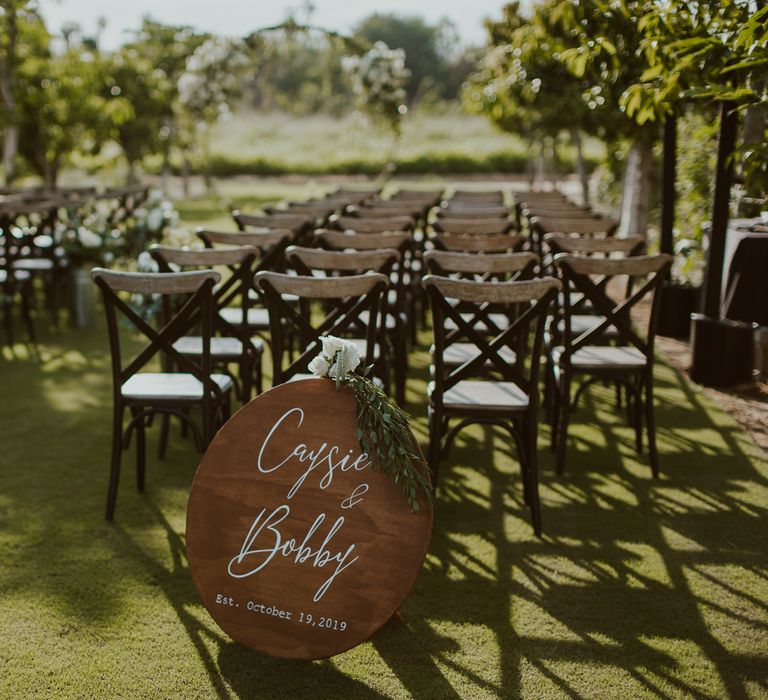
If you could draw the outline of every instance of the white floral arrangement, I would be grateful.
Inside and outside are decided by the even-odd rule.
[[[204,124],[227,118],[230,114],[230,103],[235,95],[239,94],[242,84],[242,73],[250,64],[241,42],[221,37],[212,37],[199,46],[187,59],[184,72],[177,83],[179,105],[196,121]]]
[[[322,336],[320,353],[309,362],[308,369],[313,375],[335,381],[338,391],[344,386],[353,392],[357,405],[357,438],[362,450],[368,454],[377,456],[381,471],[392,476],[396,483],[400,483],[413,511],[419,511],[419,494],[431,503],[433,499],[433,492],[427,469],[410,428],[410,417],[369,378],[372,366],[368,367],[363,374],[356,373],[361,361],[357,346],[351,341],[332,336]]]
[[[405,104],[406,94],[405,87],[411,74],[405,63],[405,52],[402,48],[392,49],[385,43],[378,40],[363,56],[347,56],[343,58],[342,63],[344,69],[351,79],[354,92],[359,96],[362,106],[370,115],[387,123],[395,132],[399,133],[402,116],[408,111]]]

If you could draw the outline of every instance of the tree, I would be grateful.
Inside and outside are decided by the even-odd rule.
[[[216,121],[226,118],[230,112],[230,105],[241,95],[242,77],[250,62],[242,44],[228,39],[213,37],[201,44],[187,59],[184,71],[177,82],[179,115],[184,135],[184,143],[187,148],[201,141],[205,163],[205,180],[208,190],[212,185],[210,170],[210,128]]]
[[[55,187],[61,167],[76,150],[93,154],[97,153],[105,139],[109,136],[112,122],[109,107],[101,92],[102,76],[99,63],[92,54],[72,49],[62,54],[42,53],[30,56],[20,65],[17,78],[21,97],[18,101],[19,115],[19,150],[32,169],[40,175],[47,187]]]
[[[380,41],[390,47],[404,49],[406,57],[406,66],[410,71],[410,79],[406,87],[407,99],[409,103],[431,90],[442,96],[450,73],[450,59],[451,45],[449,39],[455,31],[450,23],[445,20],[435,25],[429,25],[422,18],[376,13],[366,18],[355,27],[353,36],[364,40],[370,44]]]
[[[480,63],[480,70],[471,76],[465,95],[466,101],[471,109],[484,113],[503,130],[523,134],[533,148],[534,142],[554,139],[562,130],[569,133],[577,151],[577,164],[585,203],[589,201],[589,187],[582,149],[582,132],[595,133],[596,125],[589,104],[604,99],[598,94],[585,101],[584,95],[589,89],[587,82],[574,76],[560,57],[564,47],[562,40],[549,32],[548,24],[549,4],[535,6],[530,17],[522,14],[519,2],[505,5],[501,22],[487,22],[491,46]]]
[[[576,77],[587,81],[588,104],[600,129],[601,136],[609,141],[625,139],[631,144],[625,170],[622,192],[620,233],[624,235],[645,234],[647,230],[653,187],[653,146],[658,138],[658,126],[649,122],[641,124],[627,116],[621,101],[625,90],[637,81],[649,66],[641,49],[641,36],[637,29],[637,20],[647,5],[647,0],[586,0],[576,3],[565,0],[553,2],[549,16],[551,30],[563,39],[565,47],[560,56]]]
[[[4,126],[3,131],[3,147],[2,160],[5,184],[9,185],[13,181],[16,171],[16,158],[18,150],[18,123],[19,117],[17,96],[18,88],[16,84],[18,68],[25,54],[30,47],[39,47],[39,39],[48,37],[36,12],[36,3],[29,0],[5,0],[0,6],[0,102]],[[24,35],[25,41],[20,41],[20,35]]]
[[[154,67],[148,60],[140,56],[136,49],[124,48],[107,57],[103,63],[102,95],[107,102],[107,107],[113,122],[113,136],[120,145],[129,167],[128,182],[135,182],[135,167],[145,156],[160,152],[164,145],[164,128],[173,114],[172,103],[175,88],[162,69]]]

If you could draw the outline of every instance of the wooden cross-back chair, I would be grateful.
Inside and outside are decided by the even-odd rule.
[[[237,232],[226,232],[197,229],[197,235],[206,247],[225,246],[250,246],[256,249],[258,254],[251,274],[262,270],[281,271],[286,270],[285,250],[295,237],[293,233],[286,229],[280,229]],[[269,328],[269,315],[257,290],[252,287],[252,274],[247,283],[243,280],[243,289],[249,296],[252,302],[244,315],[241,308],[231,306],[220,308],[219,313],[223,321],[237,328],[247,328],[247,333],[268,334]]]
[[[618,220],[605,218],[579,218],[535,216],[529,219],[532,247],[537,253],[542,251],[545,236],[549,233],[572,234],[583,236],[604,237],[613,236],[619,224]]]
[[[400,252],[394,248],[357,251],[330,251],[317,248],[290,247],[287,252],[288,259],[299,274],[306,275],[320,274],[329,277],[341,277],[369,272],[385,274],[390,281],[388,291],[394,291],[395,307],[388,309],[387,296],[382,297],[382,306],[379,310],[379,334],[375,348],[377,353],[374,359],[374,372],[388,393],[391,385],[390,369],[393,375],[396,401],[403,403],[405,399],[405,385],[407,373],[407,319],[398,300],[403,298],[402,275],[395,269],[401,258]],[[362,356],[366,340],[359,337],[354,339]],[[368,325],[367,311],[363,311],[360,316],[364,328]],[[338,304],[338,299],[328,305]]]
[[[391,314],[397,314],[404,318],[405,334],[412,344],[416,342],[416,301],[419,296],[415,287],[420,284],[420,269],[414,269],[415,257],[414,245],[410,232],[400,232],[366,233],[343,232],[326,229],[317,229],[314,237],[321,247],[339,251],[347,250],[366,251],[385,249],[396,249],[401,257],[390,274],[390,288],[387,294],[387,311]]]
[[[328,227],[339,230],[348,230],[360,233],[377,233],[395,231],[413,231],[415,224],[415,220],[410,215],[402,216],[396,216],[375,217],[341,216],[329,222]]]
[[[239,231],[250,231],[254,229],[287,229],[291,231],[294,239],[299,240],[310,232],[314,226],[313,217],[301,212],[280,211],[269,214],[246,214],[236,210],[231,213]]]
[[[132,432],[136,433],[137,490],[143,491],[145,483],[145,430],[156,414],[175,415],[192,430],[199,451],[204,451],[213,436],[216,427],[228,418],[231,408],[232,378],[223,374],[213,373],[210,346],[213,323],[213,289],[222,277],[213,270],[171,273],[133,273],[94,268],[90,274],[103,295],[111,353],[113,388],[113,431],[111,463],[106,512],[107,520],[113,519],[118,487],[122,452],[129,448]],[[121,297],[122,294],[161,294],[167,319],[158,330],[154,328]],[[121,321],[126,321],[147,340],[145,346],[130,359],[123,359],[120,338]],[[201,351],[197,361],[175,349],[174,343],[199,324],[201,329]],[[175,372],[144,371],[156,356],[179,369]],[[189,416],[192,409],[200,409],[202,414],[200,426]],[[131,418],[124,430],[123,425],[126,410],[130,412]],[[186,299],[180,306],[175,303],[180,296]]]
[[[521,250],[527,241],[527,237],[520,234],[515,235],[511,234],[490,235],[474,234],[465,235],[442,233],[433,236],[429,239],[437,250],[471,253],[498,253],[510,251],[517,252]]]
[[[562,335],[563,344],[550,349],[555,394],[552,421],[552,437],[557,456],[557,471],[562,474],[565,464],[567,435],[570,417],[585,389],[595,382],[608,381],[622,385],[627,389],[629,419],[634,428],[637,452],[642,450],[643,413],[647,432],[650,464],[654,477],[658,477],[658,459],[656,446],[653,395],[654,340],[658,313],[658,290],[668,276],[673,256],[667,255],[639,256],[621,259],[586,257],[560,253],[554,259],[563,281],[565,331]],[[578,335],[573,334],[571,296],[575,292],[588,299],[597,314],[595,325]],[[639,333],[634,326],[630,312],[646,296],[652,298],[644,334]],[[614,327],[616,334],[615,345],[601,344],[607,327]],[[609,284],[611,280],[623,276],[633,278],[634,284]],[[571,386],[577,379],[580,383],[572,397]]]
[[[558,234],[545,235],[544,241],[548,254],[542,257],[542,269],[556,273],[553,256],[564,253],[600,258],[630,257],[640,254],[645,248],[645,239],[641,236],[598,238]],[[602,318],[595,315],[589,299],[571,289],[571,332],[578,335],[594,326]],[[558,317],[558,328],[552,327],[549,330],[555,344],[560,342],[559,337],[563,330],[563,323],[561,309],[563,303],[562,294],[558,300],[553,317]],[[597,286],[604,289],[611,277],[602,277],[592,281]],[[605,329],[604,335],[608,338],[615,336],[615,330],[612,326]],[[632,279],[627,277],[626,283],[632,285]]]
[[[509,208],[503,205],[474,206],[463,204],[449,204],[436,210],[436,216],[439,218],[472,219],[480,218],[485,219],[507,219],[511,213]]]
[[[243,324],[232,325],[219,312],[236,304],[240,311],[240,318],[247,318],[251,301],[249,293],[253,274],[256,250],[252,245],[227,248],[182,249],[153,245],[149,251],[158,263],[160,272],[171,272],[175,266],[181,269],[198,268],[211,268],[215,266],[226,266],[230,273],[213,291],[214,334],[210,342],[210,351],[215,369],[233,377],[241,402],[245,405],[251,398],[254,384],[258,395],[262,390],[262,378],[261,363],[264,347],[262,339],[252,337],[249,328]],[[197,358],[202,351],[202,338],[198,335],[180,337],[174,344],[174,348],[182,354]],[[236,377],[228,369],[229,364],[235,364],[239,367]]]
[[[440,276],[484,282],[499,282],[518,281],[530,279],[534,276],[538,263],[538,256],[529,252],[477,254],[440,251],[430,251],[425,254],[425,263],[429,273]],[[498,335],[508,324],[510,308],[505,304],[499,306],[489,303],[479,307],[475,302],[465,303],[458,300],[452,302],[457,311],[480,332],[489,335]],[[477,351],[473,343],[465,342],[451,342],[443,354],[443,360],[446,367],[450,368],[458,366],[475,357]],[[501,356],[508,362],[512,363],[516,362],[516,351],[506,347],[500,349]],[[446,322],[446,330],[455,331],[457,327],[449,318]],[[493,367],[492,363],[486,362],[483,368],[492,373]]]
[[[455,437],[466,426],[476,423],[498,425],[507,430],[517,447],[522,474],[525,502],[530,506],[534,531],[539,536],[541,532],[541,517],[538,493],[538,475],[537,440],[539,403],[538,378],[544,322],[548,307],[558,290],[559,282],[554,279],[502,282],[480,282],[427,275],[423,281],[432,309],[434,340],[432,351],[432,381],[428,388],[429,437],[429,462],[437,486],[440,460],[445,458]],[[458,309],[473,304],[480,311],[489,304],[507,308],[507,322],[504,328],[490,335],[477,329],[474,319],[468,320]],[[458,366],[446,364],[445,357],[451,346],[459,342],[473,344],[475,349],[472,356]],[[499,379],[489,377],[488,362]],[[509,361],[508,352],[514,353],[514,362]],[[458,419],[458,423],[451,428],[451,419]]]
[[[308,363],[322,350],[320,338],[325,335],[352,338],[363,336],[365,340],[364,350],[361,354],[361,367],[366,367],[374,362],[377,352],[376,345],[380,337],[379,314],[382,297],[387,287],[387,276],[373,272],[336,278],[319,278],[261,271],[255,275],[254,281],[264,298],[270,313],[274,386],[294,379],[307,378]],[[299,340],[298,357],[287,357],[289,346],[285,339],[285,326],[290,326]],[[287,303],[284,297],[288,293],[300,299],[298,306]],[[322,314],[313,311],[311,307],[314,301],[321,302]],[[361,317],[365,313],[365,323]]]
[[[508,233],[515,229],[515,223],[511,220],[494,218],[486,219],[482,218],[472,219],[457,219],[445,218],[436,219],[431,225],[434,231],[438,232],[463,235],[472,234],[493,234],[498,235]]]
[[[26,329],[28,340],[34,346],[37,341],[37,337],[32,310],[34,303],[34,290],[31,273],[24,270],[16,270],[10,265],[5,252],[6,247],[4,237],[0,231],[0,303],[2,309],[6,343],[12,348],[16,340],[14,326],[14,315],[17,304],[20,311],[22,320]]]

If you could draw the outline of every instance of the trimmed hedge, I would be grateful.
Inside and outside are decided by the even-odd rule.
[[[291,164],[258,158],[254,159],[240,159],[230,156],[214,155],[211,160],[211,174],[216,177],[228,177],[242,175],[275,176],[295,174],[308,176],[337,174],[342,175],[378,175],[386,167],[383,160],[356,159],[331,162],[322,166],[315,164]],[[427,154],[397,160],[396,173],[406,175],[496,173],[523,174],[527,172],[528,163],[525,153],[499,152],[476,158],[456,153]],[[567,161],[560,164],[563,175],[574,171],[575,164]],[[200,175],[204,169],[201,163],[196,163],[191,171]],[[591,170],[599,163],[595,160],[588,160],[587,167]]]

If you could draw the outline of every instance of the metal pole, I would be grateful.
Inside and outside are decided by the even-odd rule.
[[[729,210],[730,192],[733,173],[733,162],[732,155],[734,150],[737,126],[737,116],[734,102],[722,102],[721,108],[714,197],[713,203],[711,227],[704,279],[703,292],[703,312],[705,316],[716,320],[720,315],[721,295],[724,257]]]
[[[673,254],[673,233],[675,217],[677,137],[677,116],[672,113],[666,116],[663,135],[662,195],[662,203],[660,237],[660,253]]]

